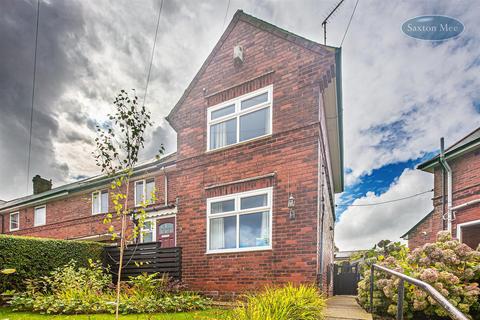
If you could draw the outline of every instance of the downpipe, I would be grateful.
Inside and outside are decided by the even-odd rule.
[[[453,185],[452,172],[451,168],[445,158],[444,140],[443,136],[440,141],[441,147],[441,151],[439,160],[442,166],[447,174],[447,229],[451,235],[452,233],[452,226],[453,216],[452,212],[453,192]],[[445,219],[445,215],[441,218]],[[442,201],[443,204],[443,198]]]

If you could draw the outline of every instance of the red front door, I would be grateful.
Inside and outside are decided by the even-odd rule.
[[[175,247],[175,229],[176,231],[175,222],[175,217],[168,218],[164,218],[158,219],[156,224],[157,226],[157,240],[161,245],[162,248],[166,248]]]

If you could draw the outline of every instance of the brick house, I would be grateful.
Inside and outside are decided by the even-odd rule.
[[[343,168],[340,49],[321,45],[286,31],[242,12],[238,11],[216,45],[167,118],[177,133],[177,152],[162,159],[142,164],[136,168],[129,198],[135,202],[155,189],[157,202],[148,207],[149,220],[140,241],[157,241],[166,247],[177,246],[182,248],[182,279],[193,289],[213,295],[221,295],[256,289],[270,283],[315,282],[325,291],[331,290],[331,265],[333,261],[334,193],[343,192]],[[69,239],[109,240],[110,236],[101,221],[103,214],[113,207],[108,191],[108,178],[98,176],[0,204],[3,233]]]
[[[450,230],[453,237],[475,249],[480,243],[480,127],[454,144],[439,155],[419,165],[418,169],[434,174],[434,192],[433,203],[434,209],[401,237],[408,239],[408,244],[411,249],[418,247],[426,243],[434,242],[438,231],[445,230]],[[449,176],[448,170],[452,171]]]

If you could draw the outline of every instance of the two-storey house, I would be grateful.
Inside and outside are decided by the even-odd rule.
[[[340,49],[318,44],[239,11],[166,119],[177,132],[177,153],[160,160],[144,164],[136,169],[130,197],[135,202],[156,189],[158,200],[148,208],[149,219],[140,241],[160,241],[164,247],[177,246],[182,248],[182,279],[193,289],[215,296],[257,289],[271,283],[317,283],[325,292],[331,288],[331,266],[333,262],[334,194],[343,191],[343,169]],[[4,233],[59,238],[108,240],[109,236],[101,222],[101,216],[111,208],[106,177],[100,176],[1,204]]]

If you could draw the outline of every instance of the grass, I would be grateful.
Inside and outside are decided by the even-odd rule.
[[[183,313],[143,314],[137,315],[124,315],[120,316],[120,319],[125,320],[200,320],[225,319],[228,311],[222,310],[218,310],[212,309],[212,310]],[[0,320],[45,320],[49,319],[60,320],[108,320],[115,319],[114,315],[103,314],[81,315],[44,315],[35,313],[21,312],[14,312],[8,308],[0,308]]]

